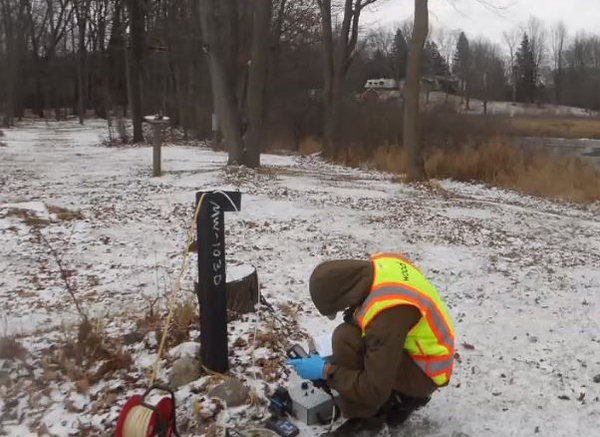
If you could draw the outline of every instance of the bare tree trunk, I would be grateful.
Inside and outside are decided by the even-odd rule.
[[[470,88],[469,83],[467,80],[466,89],[466,110],[469,111],[470,109]]]
[[[35,76],[35,103],[34,112],[41,118],[45,118],[44,109],[45,111],[45,105],[43,89],[44,88],[42,83],[44,75],[42,68],[42,63],[39,59],[34,62]]]
[[[340,132],[343,101],[343,87],[344,75],[337,68],[332,79],[330,98],[327,107],[325,131],[326,137],[326,151],[329,156],[334,156],[340,141]]]
[[[269,64],[269,49],[272,8],[272,0],[255,0],[252,51],[252,59],[249,78],[248,113],[248,120],[249,126],[246,157],[245,155],[246,166],[255,167],[260,166],[260,154],[265,137],[264,121],[265,117],[265,91],[267,83]]]
[[[334,50],[332,57],[333,61],[333,68],[331,80],[331,87],[328,107],[329,111],[326,115],[326,134],[328,150],[328,155],[334,156],[339,145],[343,100],[343,84],[346,73],[350,63],[355,44],[352,45],[350,33],[353,21],[357,24],[360,12],[361,0],[355,0],[356,4],[351,0],[345,0],[344,12],[340,32],[337,39],[336,46],[331,48]]]
[[[332,23],[332,0],[316,0],[321,13],[321,20],[323,64],[324,93],[323,97],[325,109],[325,152],[330,156],[334,155],[339,140],[343,103],[343,83],[349,68],[353,60],[358,39],[360,15],[365,7],[376,2],[378,0],[345,0],[343,9],[342,22],[338,35],[334,39]]]
[[[332,95],[334,68],[334,59],[333,38],[332,23],[331,0],[317,0],[321,15],[321,38],[323,62],[323,100],[325,112],[325,117],[329,117],[332,112]],[[331,143],[333,135],[331,131],[333,125],[325,120],[325,132],[324,143],[326,152],[332,147]]]
[[[414,29],[410,45],[407,78],[405,92],[406,97],[404,119],[404,146],[408,153],[408,179],[412,181],[420,181],[425,178],[419,124],[420,75],[423,51],[428,32],[429,19],[428,14],[428,0],[415,0],[415,8]]]
[[[78,102],[78,112],[80,124],[83,124],[85,119],[86,103],[86,96],[87,90],[86,79],[87,75],[86,70],[86,35],[90,2],[90,0],[84,0],[82,3],[75,2],[74,4],[77,21],[78,35],[78,93],[79,97]]]
[[[131,30],[130,37],[131,49],[128,69],[131,101],[130,104],[132,114],[133,132],[133,143],[139,143],[143,141],[142,118],[141,83],[141,64],[144,34],[144,16],[141,3],[141,0],[128,0],[128,4],[130,13]]]
[[[127,102],[123,107],[123,112],[122,116],[127,119],[127,106],[131,107],[131,102],[133,101],[132,90],[131,59],[131,55],[129,47],[127,47],[125,42],[123,49],[123,51],[125,66],[125,74]]]
[[[2,123],[4,127],[8,128],[14,123],[15,107],[15,103],[14,92],[17,66],[15,29],[18,25],[17,21],[20,17],[15,17],[11,8],[11,3],[5,0],[0,3],[2,15],[2,20],[0,29],[4,34],[6,62],[6,77],[5,86],[6,99]]]
[[[285,16],[285,11],[288,1],[289,0],[279,0],[277,11],[277,17],[274,23],[272,36],[273,48],[270,58],[269,77],[273,74],[278,67],[280,63],[281,55],[281,39],[283,32],[283,28]]]
[[[211,78],[213,97],[214,102],[224,137],[228,147],[229,155],[228,165],[239,165],[243,163],[243,156],[244,144],[241,129],[241,121],[235,97],[235,92],[229,80],[233,74],[225,69],[227,56],[232,55],[223,53],[223,46],[220,41],[219,34],[215,20],[215,0],[200,0],[200,15],[202,32],[208,57],[208,61]]]

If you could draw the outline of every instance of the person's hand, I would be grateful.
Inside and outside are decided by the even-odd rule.
[[[307,358],[295,359],[289,359],[285,364],[292,366],[301,378],[313,381],[316,380],[323,379],[324,368],[326,361],[318,355],[313,355]]]

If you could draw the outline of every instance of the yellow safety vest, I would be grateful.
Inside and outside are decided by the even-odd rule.
[[[380,312],[392,307],[403,305],[410,305],[418,308],[422,315],[421,319],[411,330],[406,337],[404,348],[416,363],[433,381],[438,386],[444,386],[449,383],[453,367],[454,351],[454,329],[447,310],[435,289],[413,265],[397,253],[388,252],[374,255],[371,259],[374,267],[374,280],[369,294],[355,315],[355,320],[364,334],[368,325]]]

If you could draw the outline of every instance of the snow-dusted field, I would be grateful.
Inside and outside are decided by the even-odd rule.
[[[487,107],[487,113],[491,115],[507,115],[511,117],[520,116],[551,116],[574,117],[581,117],[586,118],[599,116],[600,112],[581,108],[561,105],[545,104],[533,104],[519,103],[507,101],[489,101]],[[461,109],[463,103],[461,97],[454,95],[446,95],[444,92],[430,92],[428,104],[453,104],[457,109]],[[477,99],[470,99],[470,110],[468,112],[475,114],[484,114],[484,102]]]
[[[195,191],[212,188],[239,189],[244,193],[241,213],[227,215],[228,261],[256,265],[265,295],[289,330],[296,318],[302,331],[318,335],[336,324],[317,316],[307,291],[308,276],[320,261],[335,258],[363,258],[379,250],[400,250],[415,261],[445,298],[456,323],[459,356],[451,385],[437,393],[427,408],[415,414],[400,436],[494,437],[499,436],[598,436],[600,419],[600,363],[600,223],[598,206],[584,209],[481,186],[442,181],[427,189],[392,182],[390,175],[333,166],[318,159],[264,155],[262,170],[225,169],[226,155],[198,147],[171,146],[163,148],[163,177],[151,178],[151,148],[109,148],[98,146],[105,125],[95,120],[87,124],[27,122],[5,133],[0,150],[0,335],[15,337],[27,350],[16,359],[0,359],[0,435],[112,435],[115,420],[125,398],[144,389],[146,372],[156,353],[156,332],[122,345],[134,358],[130,370],[110,373],[89,387],[78,386],[65,375],[49,377],[47,356],[76,335],[72,327],[79,319],[45,239],[58,255],[79,299],[107,337],[115,339],[136,330],[135,321],[144,317],[155,297],[167,294],[179,269],[185,236],[190,223]],[[264,397],[263,376],[271,387],[288,378],[281,368],[267,370],[270,362],[283,356],[264,340],[251,355],[254,316],[231,323],[232,370]],[[193,436],[200,428],[194,420],[193,405],[204,405],[201,381],[178,390],[179,415]],[[252,410],[241,408],[217,417],[219,422],[242,423]],[[183,284],[184,297],[195,299],[191,292],[195,269],[195,255]],[[257,331],[267,333],[275,317],[263,307]],[[164,379],[173,357],[167,357],[160,377]],[[248,370],[253,363],[260,376],[255,381]],[[303,436],[318,435],[319,429],[303,429]],[[81,212],[67,217],[62,209]]]

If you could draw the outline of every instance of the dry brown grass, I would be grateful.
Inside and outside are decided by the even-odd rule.
[[[197,306],[190,298],[184,302],[179,304],[175,310],[173,319],[173,323],[168,338],[169,344],[173,345],[173,346],[189,340],[190,338],[190,331],[198,322],[198,317]]]
[[[399,148],[396,146],[382,146],[377,149],[373,157],[372,165],[378,170],[393,173],[406,173],[407,169],[407,157],[404,148]]]
[[[299,143],[299,153],[303,155],[308,155],[320,152],[322,151],[322,142],[318,139],[314,137],[309,137],[302,139]]]
[[[78,328],[76,339],[67,337],[63,343],[50,348],[42,358],[41,366],[44,373],[44,378],[48,381],[59,380],[64,377],[75,383],[77,391],[83,393],[88,391],[89,387],[104,379],[115,372],[129,369],[132,363],[131,355],[123,350],[121,339],[107,337],[99,323],[93,323],[86,319],[81,322]]]
[[[585,138],[600,139],[600,119],[594,118],[586,118],[541,116],[537,117],[517,116],[519,117],[493,117],[502,122],[505,127],[505,133],[513,136],[536,137],[559,138]]]
[[[167,336],[166,347],[172,347],[186,341],[189,341],[189,336],[190,330],[198,324],[198,318],[197,307],[191,299],[178,303],[174,311],[171,325]],[[162,335],[163,325],[167,314],[155,310],[154,306],[157,302],[149,303],[148,310],[144,317],[137,320],[135,330],[124,337],[124,341],[128,344],[139,342],[146,337],[146,335],[152,331],[156,332],[157,336]]]
[[[538,151],[525,151],[516,147],[508,146],[501,138],[494,138],[481,147],[467,146],[457,149],[437,149],[427,155],[425,161],[426,174],[431,178],[443,179],[447,178],[468,182],[476,181],[537,196],[571,201],[579,203],[588,203],[600,200],[600,173],[593,165],[582,160]],[[406,172],[407,160],[403,149],[395,147],[380,147],[375,153],[371,164],[378,170],[401,174]]]
[[[340,148],[335,151],[333,158],[334,161],[342,164],[349,167],[359,167],[371,161],[371,154],[369,150],[362,147],[354,146],[350,146],[345,148]]]
[[[28,352],[21,344],[11,337],[0,337],[0,359],[15,360],[24,360],[27,356]]]
[[[45,218],[40,218],[32,211],[24,209],[13,208],[9,208],[3,216],[4,217],[10,217],[17,218],[25,224],[33,228],[37,228],[47,226],[49,225],[51,221]],[[82,220],[84,217],[80,211],[72,211],[62,207],[49,205],[47,209],[50,213],[54,214],[58,220],[65,221]]]
[[[3,217],[10,217],[17,218],[25,224],[31,227],[41,227],[49,225],[50,221],[49,220],[37,217],[34,213],[28,210],[16,209],[10,208]]]
[[[63,221],[82,220],[84,217],[80,211],[74,211],[61,207],[52,205],[48,205],[47,208],[49,212],[56,215],[59,220]]]

